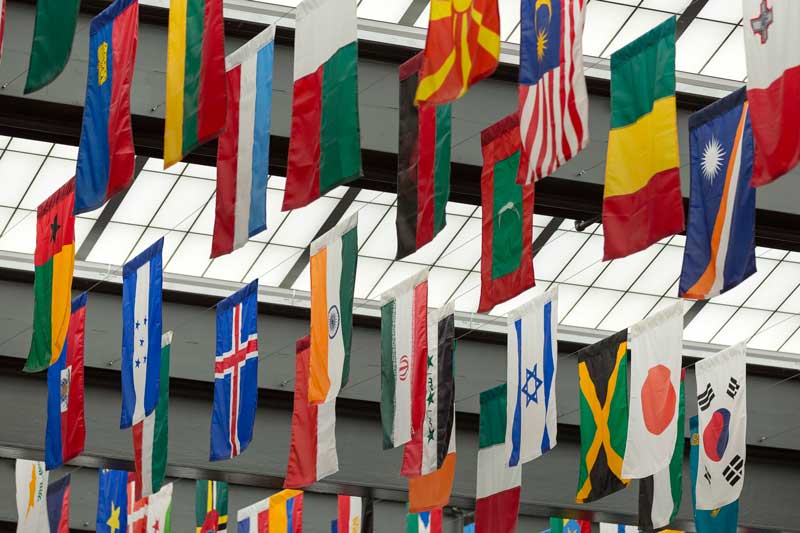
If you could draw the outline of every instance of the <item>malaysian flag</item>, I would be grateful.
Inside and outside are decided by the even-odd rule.
[[[518,182],[528,184],[550,174],[584,148],[588,142],[588,99],[583,69],[582,50],[581,46],[586,0],[521,0],[521,44],[519,102],[520,112],[520,131],[522,139],[525,171],[518,174]]]

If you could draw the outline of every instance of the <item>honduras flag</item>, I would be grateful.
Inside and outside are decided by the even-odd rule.
[[[509,466],[513,467],[537,458],[556,446],[557,421],[555,384],[557,367],[557,288],[553,288],[509,313],[508,320],[507,408],[508,418],[506,442],[510,444]]]
[[[128,481],[129,473],[125,471],[102,469],[98,471],[99,484],[96,523],[96,532],[101,533],[124,533],[127,529],[128,495]]]
[[[756,271],[754,230],[755,218],[755,190],[751,186],[754,156],[754,146],[746,96],[747,91],[743,88],[691,115],[689,122],[690,135],[691,185],[690,204],[682,270],[678,295],[688,299],[708,299],[737,286]]]
[[[123,308],[122,359],[121,377],[122,385],[122,405],[120,425],[121,430],[141,421],[154,410],[158,402],[159,393],[160,359],[162,335],[162,251],[164,239],[162,237],[138,256],[123,266]]]

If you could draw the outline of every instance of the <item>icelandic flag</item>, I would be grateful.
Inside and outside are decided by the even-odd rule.
[[[96,523],[96,533],[124,533],[127,529],[128,489],[129,473],[125,471],[102,469],[98,471],[99,484]]]
[[[99,207],[115,194],[129,186],[133,177],[135,155],[131,125],[130,95],[137,45],[139,0],[116,0],[91,20],[88,77],[76,176],[74,213],[78,214],[94,210]]]
[[[266,229],[266,193],[268,173],[275,26],[272,25],[227,57],[227,114],[225,131],[219,138],[217,158],[217,187],[215,221],[211,254],[212,258],[227,254],[244,245],[249,238]]]
[[[160,359],[162,336],[162,251],[164,239],[163,237],[123,266],[123,308],[122,359],[121,377],[122,385],[122,404],[120,428],[125,429],[139,422],[152,413],[158,403],[160,371]]]
[[[258,342],[257,337],[257,300],[258,280],[255,280],[217,305],[217,338],[216,342],[214,400],[211,427],[211,442],[210,461],[221,460],[235,457],[246,449],[252,438],[257,398]]]
[[[690,299],[708,299],[737,286],[756,271],[754,227],[756,193],[751,184],[754,162],[754,142],[750,122],[747,94],[743,88],[691,115],[689,122],[690,137],[691,185],[690,204],[683,263],[679,287],[679,297]]]
[[[48,368],[47,380],[48,384],[45,460],[47,470],[55,469],[77,456],[83,451],[85,440],[84,393],[84,340],[87,293],[83,293],[72,301],[70,321],[66,340],[60,356],[56,362]]]

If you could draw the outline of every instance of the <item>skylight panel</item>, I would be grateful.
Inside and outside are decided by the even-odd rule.
[[[0,149],[5,149],[11,139],[11,137],[0,135]]]
[[[599,236],[591,235],[560,274],[557,279],[558,282],[568,282],[579,285],[591,285],[604,269],[606,265],[602,263],[603,251],[603,238]]]
[[[712,299],[714,303],[738,306],[742,306],[749,297],[761,284],[777,265],[778,261],[769,260],[760,258],[756,258],[756,262],[757,272],[744,281],[739,285],[731,290]],[[771,305],[778,305],[776,303]]]
[[[248,241],[244,246],[226,255],[213,259],[211,263],[202,277],[238,282],[242,281],[245,276],[265,248],[266,244],[250,241]]]
[[[460,287],[457,288],[454,295],[454,306],[456,311],[472,313],[476,312],[479,303],[480,293],[480,289],[468,290],[480,283],[480,275],[475,272],[471,272],[465,278]]]
[[[492,310],[490,314],[496,316],[506,316],[511,311],[531,300],[533,298],[544,293],[545,289],[543,285],[537,285],[504,302],[499,304]]]
[[[59,144],[55,144],[49,154],[52,157],[57,157],[66,159],[77,160],[78,152],[78,147],[74,146]]]
[[[53,147],[53,143],[44,142],[16,137],[14,137],[8,145],[6,150],[10,150],[27,153],[42,155],[47,155]]]
[[[163,237],[164,241],[162,252],[162,265],[166,265],[169,261],[179,245],[183,240],[186,233],[179,231],[168,231],[157,228],[147,227],[144,232],[134,247],[129,254],[128,258],[136,257],[140,253],[159,239]]]
[[[674,15],[667,13],[639,8],[622,27],[622,28],[603,53],[603,57],[610,57],[617,50],[630,43],[658,25]]]
[[[187,166],[187,163],[179,162],[174,164],[165,170],[163,167],[163,161],[162,159],[150,157],[146,162],[142,170],[149,170],[154,172],[158,172],[181,175]]]
[[[676,43],[676,70],[698,74],[712,56],[727,38],[732,29],[731,25],[700,19],[694,19]]]
[[[151,224],[157,227],[185,231],[189,230],[214,192],[216,184],[212,181],[184,176],[179,178],[172,190],[159,209]]]
[[[28,190],[20,203],[20,207],[27,209],[35,209],[53,193],[71,179],[75,174],[75,161],[48,157],[44,162]]]
[[[789,262],[781,262],[774,269],[753,292],[751,296],[744,302],[744,307],[770,310],[774,310],[781,305],[786,298],[790,296],[797,287],[800,282],[800,264]]]
[[[598,329],[602,330],[615,332],[628,327],[646,317],[649,312],[658,302],[659,298],[655,296],[644,295],[629,293],[624,295],[603,320],[599,324]]]
[[[633,285],[631,291],[647,294],[658,295],[664,295],[679,277],[682,265],[683,249],[671,246],[664,246],[661,251]]]
[[[800,326],[800,316],[795,316],[784,313],[774,313],[762,326],[759,331],[748,343],[748,347],[758,349],[776,351],[781,347]]]
[[[691,0],[643,0],[640,7],[645,8],[666,11],[675,14],[682,14],[691,2]]]
[[[800,354],[800,329],[793,332],[789,338],[779,349],[780,352],[787,353],[791,353]]]
[[[429,271],[428,300],[428,307],[440,307],[457,294],[456,290],[467,276],[468,272],[454,269],[438,267],[434,267]]]
[[[388,260],[365,257],[359,257],[358,262],[354,292],[354,297],[366,299],[378,281],[390,266],[392,262]]]
[[[293,284],[291,288],[295,290],[310,292],[311,289],[310,284],[310,263],[307,262],[304,268]],[[292,263],[296,261],[295,259],[289,258],[287,263]],[[282,280],[278,280],[278,287]],[[290,270],[293,265],[290,264]],[[287,270],[288,275],[289,270]]]
[[[735,24],[740,22],[743,17],[742,12],[742,3],[738,1],[724,0],[709,0],[699,13],[697,17],[727,22]]]
[[[501,40],[506,41],[511,34],[518,26],[520,22],[520,0],[499,0],[500,30]]]
[[[81,218],[76,218],[74,227],[75,235],[75,248],[76,252],[78,251],[84,242],[94,224],[93,220]]]
[[[273,237],[271,243],[300,247],[307,247],[314,238],[332,211],[338,204],[340,200],[322,197],[304,207],[292,210],[289,214],[285,222]]]
[[[412,0],[362,0],[358,7],[357,12],[358,17],[361,18],[393,23],[398,23],[412,2]]]
[[[361,202],[353,202],[342,218],[344,220],[352,214],[358,212],[358,247],[362,246],[370,236],[375,231],[376,227],[390,208],[388,206],[379,204],[365,204]]]
[[[188,164],[185,169],[183,173],[184,175],[194,177],[211,180],[216,180],[216,167],[212,166],[203,165],[195,164]]]
[[[433,240],[415,252],[403,259],[405,261],[430,265],[434,263],[449,245],[456,234],[461,232],[464,224],[468,219],[464,217],[449,215],[446,226],[433,238]],[[471,268],[472,264],[465,268]]]
[[[191,233],[199,233],[209,235],[213,235],[214,224],[215,220],[216,202],[216,194],[215,192],[200,213],[195,222],[191,228]]]
[[[768,311],[744,308],[740,308],[732,317],[720,330],[717,335],[712,338],[711,343],[725,345],[729,345],[748,340],[767,320],[771,313]]]
[[[472,204],[467,204],[458,202],[448,201],[445,209],[447,214],[453,214],[465,216],[472,216],[480,213],[480,207]]]
[[[124,263],[129,254],[141,236],[145,228],[140,226],[110,222],[100,235],[97,241],[91,251],[87,259],[90,262],[120,266]]]
[[[43,156],[17,152],[5,151],[0,159],[0,176],[9,177],[13,176],[13,179],[3,179],[2,187],[0,187],[0,205],[11,207],[17,207],[34,178],[44,160]]]
[[[260,285],[276,287],[281,283],[302,253],[302,249],[271,244],[266,247],[244,278],[244,282],[249,282],[258,277]]]
[[[449,244],[436,264],[442,266],[469,270],[473,268],[480,259],[481,247],[481,220],[469,217],[462,228]]]
[[[589,288],[564,318],[563,323],[565,325],[575,326],[589,328],[596,328],[598,324],[619,300],[623,294],[622,292],[595,288]]]
[[[395,259],[397,247],[396,232],[396,209],[392,208],[383,218],[376,228],[373,233],[361,247],[358,254],[362,255],[386,259]]]
[[[11,216],[12,210],[8,208],[4,208],[0,214],[0,220],[5,228],[0,236],[0,249],[15,252],[32,254],[35,249],[36,221],[36,215],[35,211],[17,210]],[[7,220],[10,215],[11,219]]]
[[[736,311],[736,307],[707,303],[684,329],[683,337],[685,341],[691,341],[708,343],[711,340]]]
[[[201,276],[210,262],[211,236],[188,233],[164,269],[166,272],[192,276]]]
[[[705,75],[734,80],[744,80],[747,74],[743,36],[741,27],[737,27],[725,41],[720,48],[712,57],[701,73]]]
[[[583,50],[584,54],[595,57],[599,57],[603,51],[634,10],[634,8],[600,0],[592,0],[586,6],[586,20],[583,35]]]
[[[142,171],[130,187],[111,220],[111,221],[134,224],[148,225],[160,207],[162,202],[176,182],[177,176],[149,171]]]
[[[288,215],[288,212],[281,211],[284,191],[268,188],[266,195],[266,218],[267,226],[266,230],[250,238],[261,242],[268,242],[272,238]]]
[[[548,242],[538,253],[534,259],[534,272],[538,280],[552,280],[556,277],[572,258],[589,237],[586,233],[566,232],[559,230],[554,233]]]
[[[661,250],[663,245],[653,245],[635,254],[611,261],[606,268],[595,282],[594,285],[598,287],[619,290],[628,290]]]
[[[391,288],[408,277],[424,268],[422,265],[399,261],[395,261],[388,270],[370,294],[369,298],[378,300],[382,293]]]

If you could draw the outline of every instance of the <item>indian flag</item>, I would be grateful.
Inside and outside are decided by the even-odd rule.
[[[322,403],[337,397],[340,389],[348,381],[352,331],[352,322],[354,287],[356,276],[358,247],[357,228],[357,212],[310,244],[311,295],[310,360],[308,402],[314,404]]]

